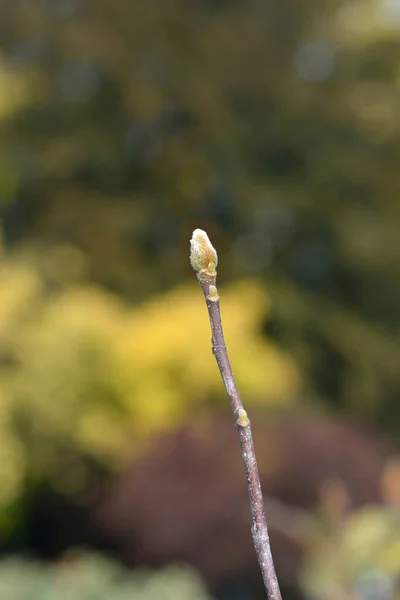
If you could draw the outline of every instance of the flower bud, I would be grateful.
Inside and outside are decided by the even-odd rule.
[[[209,278],[216,277],[216,268],[218,261],[217,253],[212,245],[206,232],[200,229],[194,229],[190,243],[191,247],[190,260],[192,266],[200,278],[204,275]]]

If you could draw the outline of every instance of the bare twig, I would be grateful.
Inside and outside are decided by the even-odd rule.
[[[210,241],[206,232],[197,228],[193,233],[191,241],[191,263],[196,272],[205,297],[212,331],[212,350],[217,362],[225,387],[234,417],[240,443],[247,479],[249,497],[252,516],[252,536],[266,591],[269,600],[281,600],[281,595],[272,557],[266,520],[260,480],[251,430],[250,421],[244,408],[234,377],[227,352],[221,320],[219,298],[216,283],[217,254]]]

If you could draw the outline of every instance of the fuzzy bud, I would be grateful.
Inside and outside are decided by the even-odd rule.
[[[191,247],[190,260],[192,266],[198,275],[199,279],[211,279],[216,277],[216,268],[218,261],[217,253],[212,245],[206,231],[199,229],[194,229],[190,243]]]

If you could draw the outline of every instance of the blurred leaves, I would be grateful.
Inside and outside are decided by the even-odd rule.
[[[252,581],[258,571],[250,532],[251,520],[241,458],[231,416],[226,410],[217,415],[189,421],[178,429],[157,437],[146,453],[116,477],[95,509],[95,522],[109,541],[115,542],[125,561],[133,567],[138,564],[156,565],[183,560],[197,569],[213,590],[233,580]],[[252,426],[273,554],[280,584],[291,588],[298,598],[303,560],[320,560],[326,545],[334,550],[344,519],[361,507],[391,501],[394,513],[398,481],[398,464],[394,461],[386,466],[388,452],[377,437],[359,427],[321,416],[299,418],[296,409],[285,415],[276,415],[252,408]],[[385,495],[379,486],[383,470]]]
[[[381,506],[370,504],[354,512],[348,512],[348,497],[343,503],[343,495],[348,496],[348,491],[342,481],[340,494],[336,483],[325,488],[321,504],[325,518],[324,526],[320,527],[319,536],[310,545],[304,561],[302,576],[302,582],[306,590],[311,596],[333,600],[339,598],[351,598],[355,600],[387,600],[400,598],[400,568],[399,564],[400,548],[400,462],[398,457],[386,462],[382,472],[381,483],[382,493],[385,503]]]
[[[400,186],[398,159],[400,143],[399,98],[400,36],[393,5],[378,1],[356,3],[343,0],[266,3],[256,0],[212,3],[201,0],[170,0],[140,4],[122,0],[39,1],[1,4],[0,21],[3,78],[1,92],[8,104],[0,120],[5,134],[0,147],[0,198],[6,248],[50,256],[64,245],[69,259],[57,262],[52,276],[73,280],[69,265],[78,270],[82,281],[89,281],[136,302],[181,283],[188,275],[187,242],[194,227],[206,227],[220,255],[220,276],[230,281],[255,276],[274,286],[273,311],[269,334],[295,358],[309,387],[310,396],[397,433],[400,347],[398,342],[400,286],[395,270],[400,261],[398,190]],[[147,383],[151,397],[158,396],[157,384],[172,396],[170,376]],[[254,347],[242,358],[248,375]],[[20,89],[21,102],[13,101],[15,85]]]
[[[197,284],[183,286],[136,308],[129,308],[119,299],[99,288],[77,283],[50,291],[40,270],[22,261],[4,259],[1,265],[0,327],[1,457],[0,477],[3,501],[18,497],[25,477],[50,478],[58,488],[72,494],[83,492],[89,484],[78,455],[89,456],[100,464],[115,467],[125,464],[143,445],[150,435],[176,426],[196,408],[202,412],[210,400],[225,399],[223,384],[211,353],[208,317]],[[244,394],[257,403],[277,407],[293,403],[300,388],[299,374],[291,360],[275,345],[263,337],[261,327],[268,311],[268,297],[260,284],[245,281],[223,290],[223,312],[232,360],[237,368],[238,381]],[[76,456],[66,460],[65,452]]]
[[[315,597],[333,600],[338,598],[369,599],[400,599],[399,563],[400,549],[400,511],[393,507],[367,507],[352,514],[332,537],[326,537],[316,552],[312,552],[306,560],[303,581],[306,589]]]
[[[138,570],[132,573],[110,560],[97,555],[71,553],[59,564],[48,565],[26,560],[12,558],[0,561],[0,596],[5,600],[66,600],[127,600],[133,598],[140,600],[155,600],[159,598],[182,600],[190,598],[194,600],[205,600],[209,598],[200,580],[195,573],[184,567],[170,567],[160,571]]]
[[[73,497],[93,493],[94,464],[115,470],[143,451],[147,440],[158,432],[174,429],[196,412],[213,411],[225,394],[211,352],[206,311],[192,273],[189,284],[188,240],[194,227],[206,228],[219,253],[222,308],[228,347],[243,397],[261,407],[295,407],[301,394],[313,405],[375,425],[398,446],[400,415],[400,314],[399,171],[400,125],[400,31],[396,2],[346,0],[270,2],[259,0],[168,0],[142,3],[125,0],[23,0],[0,3],[0,216],[5,236],[0,272],[0,526],[4,533],[23,508],[17,503],[44,479],[60,492]],[[308,462],[319,471],[321,439],[311,446]],[[387,528],[369,512],[361,529]],[[338,551],[346,555],[347,533],[338,532]],[[316,434],[311,427],[302,445]]]

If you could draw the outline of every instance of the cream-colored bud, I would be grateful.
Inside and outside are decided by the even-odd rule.
[[[210,276],[215,276],[218,259],[216,250],[214,249],[206,232],[200,229],[194,229],[190,243],[191,247],[190,258],[191,265],[198,274],[204,273]]]
[[[209,291],[207,297],[207,299],[214,302],[218,302],[219,301],[219,297],[217,287],[214,285],[210,285],[209,287]]]
[[[250,424],[250,421],[248,417],[247,412],[243,409],[239,409],[238,413],[238,417],[237,424],[241,427],[245,428],[246,427]]]

